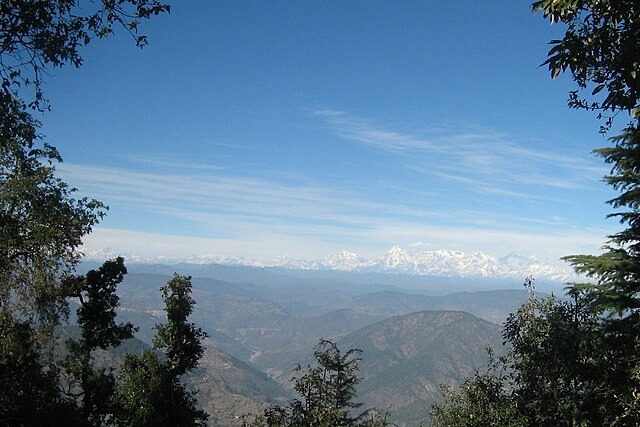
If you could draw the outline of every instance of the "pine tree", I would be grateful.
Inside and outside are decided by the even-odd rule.
[[[117,426],[156,427],[185,427],[205,425],[209,416],[197,407],[196,393],[188,391],[181,380],[183,375],[196,368],[204,350],[202,343],[207,334],[188,321],[195,302],[191,297],[191,282],[190,277],[176,275],[161,289],[165,305],[167,323],[156,326],[157,331],[154,343],[154,350],[145,352],[140,356],[127,354],[122,367],[121,385],[115,399],[118,409],[112,421]]]
[[[640,339],[640,12],[640,4],[633,0],[589,0],[571,1],[544,0],[533,3],[533,11],[541,10],[552,22],[559,21],[567,24],[567,30],[562,40],[554,40],[546,62],[554,77],[568,69],[579,89],[570,92],[569,107],[598,111],[598,117],[605,120],[601,132],[611,131],[615,116],[628,114],[629,120],[620,134],[610,138],[612,146],[594,150],[612,168],[605,180],[620,194],[608,202],[615,210],[610,216],[618,219],[627,228],[610,236],[604,254],[597,256],[574,255],[565,258],[577,271],[595,279],[595,284],[573,284],[573,292],[586,292],[592,312],[605,317],[602,327],[603,350],[608,361],[604,368],[601,395],[610,401],[628,401],[640,386],[635,375],[640,361],[638,354]],[[618,419],[624,425],[640,424],[640,413],[636,411]]]
[[[615,117],[627,115],[628,121],[619,134],[610,138],[611,145],[594,151],[612,168],[605,181],[620,193],[609,202],[615,210],[611,215],[627,228],[610,236],[602,255],[573,255],[565,258],[577,271],[593,279],[594,283],[576,283],[569,287],[568,295],[573,301],[571,307],[560,301],[529,301],[506,323],[504,335],[511,348],[509,357],[501,362],[509,375],[479,375],[465,383],[459,393],[449,393],[446,401],[434,409],[436,425],[475,425],[472,419],[475,409],[486,408],[481,414],[498,413],[506,408],[513,411],[504,425],[550,426],[599,425],[640,426],[640,265],[640,4],[635,0],[540,0],[531,5],[534,12],[540,11],[552,22],[562,22],[568,26],[564,37],[553,41],[546,62],[553,78],[568,71],[578,87],[569,94],[569,107],[598,112],[598,118],[604,121],[600,129],[603,134],[612,131]],[[485,399],[486,405],[475,405],[475,399]],[[453,416],[461,422],[449,423]]]
[[[270,427],[334,427],[345,426],[382,427],[387,425],[386,414],[382,414],[372,409],[367,410],[356,416],[352,412],[363,404],[354,402],[356,395],[356,386],[362,380],[358,377],[361,349],[351,349],[343,353],[332,340],[321,339],[314,349],[315,365],[309,365],[304,369],[300,364],[296,367],[293,379],[294,387],[300,398],[294,400],[289,407],[274,406],[265,411],[265,424]]]

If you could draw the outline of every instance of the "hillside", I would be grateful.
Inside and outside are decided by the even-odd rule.
[[[193,294],[196,304],[192,319],[211,335],[215,347],[239,359],[249,362],[285,383],[289,380],[290,369],[306,355],[320,337],[338,338],[356,329],[380,320],[385,317],[357,312],[349,309],[325,310],[308,309],[308,314],[297,305],[297,295],[293,302],[285,298],[278,289],[268,298],[269,290],[257,285],[233,284],[207,278],[193,278]],[[168,276],[132,273],[127,275],[120,291],[122,306],[119,315],[141,326],[139,337],[150,342],[153,325],[163,321],[162,302],[157,289],[167,280]],[[306,294],[311,304],[322,299],[314,299],[315,293],[307,288]]]
[[[215,425],[234,425],[242,414],[260,412],[264,405],[288,398],[292,369],[299,363],[309,362],[313,346],[322,338],[336,340],[341,349],[358,348],[364,350],[361,374],[364,380],[359,389],[359,399],[369,406],[391,410],[395,421],[402,425],[417,425],[420,418],[426,417],[431,403],[439,397],[438,384],[455,382],[486,364],[485,345],[501,348],[500,323],[526,299],[527,293],[522,290],[508,290],[461,292],[444,295],[429,295],[363,282],[352,283],[327,279],[326,283],[302,278],[297,285],[294,277],[288,276],[279,286],[276,281],[258,284],[249,282],[232,283],[205,277],[193,277],[193,295],[197,302],[191,319],[211,335],[202,367],[192,378],[204,407],[218,420]],[[153,333],[153,325],[163,321],[162,302],[157,289],[171,277],[165,274],[133,273],[127,275],[119,291],[122,305],[118,316],[142,326],[139,337],[148,343]]]
[[[283,387],[258,369],[216,348],[213,340],[205,338],[204,345],[206,349],[200,361],[198,368],[184,378],[190,389],[198,391],[197,397],[199,405],[210,415],[210,426],[242,426],[242,415],[251,415],[261,413],[267,406],[285,403],[291,396]],[[117,348],[110,347],[106,350],[98,349],[91,353],[97,367],[114,368],[117,376],[125,353],[140,354],[144,351],[151,349],[150,345],[136,338],[123,341]],[[62,344],[67,338],[79,336],[79,328],[75,325],[67,325],[58,329],[58,340],[60,344],[57,350],[59,357],[63,357],[66,353]],[[145,316],[139,315],[139,319]]]
[[[369,406],[390,410],[392,420],[401,425],[418,425],[419,421],[427,416],[431,403],[440,398],[439,385],[457,382],[485,365],[487,360],[486,347],[490,346],[499,350],[502,346],[500,327],[464,312],[444,311],[425,311],[404,316],[393,317],[355,331],[338,342],[341,349],[359,348],[363,350],[361,368],[362,382],[358,388],[358,400]]]
[[[206,339],[205,344],[207,348],[200,362],[199,366],[188,378],[189,384],[199,391],[198,400],[203,409],[210,414],[210,426],[242,426],[242,416],[261,413],[267,406],[284,403],[290,396],[281,386],[264,373],[247,363],[237,359],[213,347],[213,343]]]
[[[528,293],[524,290],[492,290],[490,291],[466,292],[459,292],[446,295],[428,295],[394,291],[379,291],[355,296],[340,302],[335,307],[341,308],[346,307],[359,312],[374,315],[387,317],[427,310],[447,310],[464,311],[491,322],[498,324],[502,324],[510,314],[527,299]]]

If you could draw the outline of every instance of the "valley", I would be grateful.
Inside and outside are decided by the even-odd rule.
[[[486,347],[490,346],[499,353],[502,347],[501,324],[527,297],[526,291],[513,281],[510,290],[481,285],[473,292],[473,280],[395,275],[360,275],[350,272],[318,272],[211,265],[163,265],[132,264],[118,292],[122,300],[118,316],[123,321],[130,321],[140,327],[137,337],[147,344],[151,343],[154,325],[163,321],[162,302],[158,290],[170,277],[172,271],[193,275],[193,296],[197,302],[191,319],[211,336],[205,343],[207,349],[198,369],[189,378],[189,383],[199,391],[199,403],[211,414],[213,425],[241,425],[244,415],[261,413],[266,406],[285,403],[294,397],[290,381],[294,366],[312,363],[312,349],[320,338],[331,339],[342,349],[358,348],[363,350],[357,401],[368,407],[389,411],[390,420],[401,426],[413,426],[428,418],[430,405],[440,397],[439,385],[456,383],[487,363]]]

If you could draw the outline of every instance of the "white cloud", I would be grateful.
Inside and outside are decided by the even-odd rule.
[[[498,257],[513,253],[535,257],[544,262],[561,265],[560,257],[578,253],[599,253],[603,240],[600,236],[601,230],[591,232],[575,231],[554,234],[456,228],[443,228],[426,226],[418,227],[412,224],[394,223],[365,232],[355,232],[342,241],[329,241],[325,235],[313,235],[289,232],[292,230],[254,226],[247,229],[246,235],[233,238],[209,238],[144,232],[98,227],[85,240],[85,251],[92,251],[108,248],[116,254],[129,254],[146,257],[162,257],[185,258],[207,255],[214,256],[244,257],[266,262],[281,256],[293,258],[319,259],[346,249],[352,250],[365,257],[378,257],[394,245],[415,248],[427,246],[431,249],[449,249],[470,252],[484,252]],[[358,238],[368,240],[358,243]]]
[[[556,147],[553,151],[528,148],[510,141],[510,136],[504,133],[484,130],[470,131],[461,126],[435,126],[433,131],[423,136],[381,128],[364,119],[352,116],[344,112],[334,115],[316,112],[334,132],[343,138],[393,153],[403,158],[408,168],[436,176],[447,176],[470,180],[473,188],[486,193],[488,187],[512,186],[546,187],[565,190],[587,190],[593,188],[607,172],[606,168],[585,153],[562,153],[561,147]],[[537,189],[530,188],[530,192]]]
[[[406,163],[406,170],[433,177],[435,182],[420,187],[391,178],[385,195],[335,185],[321,184],[303,175],[279,169],[263,178],[244,177],[241,170],[176,160],[128,157],[134,168],[129,169],[65,163],[59,167],[62,177],[85,193],[104,201],[117,212],[125,210],[141,219],[131,226],[124,220],[107,218],[108,229],[98,227],[86,244],[92,248],[108,247],[135,254],[196,256],[205,253],[235,257],[246,256],[267,261],[279,255],[300,258],[320,258],[347,248],[367,256],[377,256],[393,245],[486,252],[498,256],[513,252],[553,261],[569,253],[596,253],[610,229],[581,230],[568,212],[556,208],[540,215],[538,206],[567,206],[572,202],[556,192],[532,190],[526,186],[541,186],[546,189],[573,190],[587,187],[601,170],[588,160],[566,155],[555,155],[513,145],[502,133],[461,131],[447,136],[442,129],[430,138],[422,138],[399,132],[376,129],[364,120],[353,118],[343,111],[323,110],[316,112],[333,130],[348,139],[394,153]],[[477,207],[466,199],[448,205],[450,193],[470,190],[477,194],[484,207]],[[511,208],[516,200],[533,209]],[[521,163],[530,165],[525,174],[521,169]],[[134,167],[144,165],[144,172]]]

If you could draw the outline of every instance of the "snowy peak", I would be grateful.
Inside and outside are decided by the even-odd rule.
[[[141,263],[171,263],[215,264],[258,267],[274,267],[305,270],[332,270],[374,273],[422,275],[469,278],[484,278],[521,279],[530,276],[540,279],[562,282],[577,280],[576,276],[569,267],[561,267],[542,263],[534,257],[523,257],[516,254],[510,254],[499,258],[480,252],[469,253],[451,250],[438,250],[412,253],[395,245],[381,257],[367,259],[363,258],[357,253],[345,250],[340,253],[328,256],[321,260],[302,260],[285,257],[279,257],[269,262],[263,262],[242,258],[234,258],[211,255],[185,258],[153,257],[140,257],[133,255],[124,255],[128,262]],[[87,259],[103,261],[115,257],[113,250],[106,249],[85,254]]]
[[[564,282],[574,279],[575,276],[570,269],[541,263],[534,257],[524,257],[514,254],[499,258],[480,252],[468,253],[460,251],[446,250],[427,251],[414,254],[395,245],[387,253],[380,257],[367,260],[362,258],[354,252],[344,251],[339,254],[326,257],[324,261],[315,263],[312,269],[329,269],[347,271],[399,274],[425,275],[472,278],[476,277],[485,278],[513,278],[522,279],[531,275],[536,278]]]
[[[376,263],[386,270],[391,270],[404,273],[411,273],[415,271],[416,267],[414,257],[408,252],[402,249],[398,246],[394,246],[389,250],[385,256],[379,259]]]
[[[332,269],[345,270],[356,269],[366,262],[357,253],[344,250],[340,254],[336,255],[330,255],[324,259],[324,265],[328,268]]]

